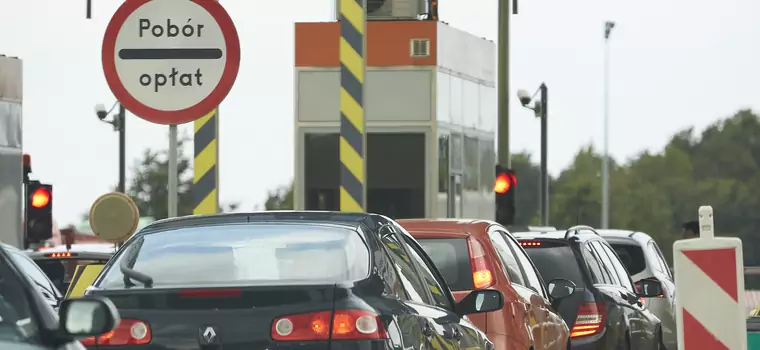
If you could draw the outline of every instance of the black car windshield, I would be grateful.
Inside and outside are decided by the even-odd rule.
[[[565,244],[548,242],[528,244],[522,244],[525,250],[542,276],[543,280],[548,283],[550,281],[558,278],[570,280],[580,287],[584,285],[579,265],[577,262],[572,248]]]
[[[369,252],[360,235],[353,228],[289,223],[285,224],[240,224],[181,228],[146,234],[134,263],[133,269],[152,277],[156,287],[211,285],[321,284],[364,279],[369,275]],[[119,265],[125,254],[120,254],[96,286],[103,288],[124,288],[124,282]]]

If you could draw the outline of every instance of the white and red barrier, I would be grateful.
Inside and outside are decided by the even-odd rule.
[[[738,237],[714,237],[713,211],[711,206],[701,206],[699,210],[700,238],[677,240],[673,245],[676,294],[676,314],[678,334],[678,350],[747,350],[747,339],[744,285],[742,243]]]

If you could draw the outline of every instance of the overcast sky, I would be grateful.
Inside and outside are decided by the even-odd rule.
[[[549,168],[555,174],[570,162],[577,149],[592,142],[601,147],[603,99],[603,22],[609,19],[618,22],[611,40],[611,153],[621,161],[647,149],[659,150],[674,132],[693,124],[700,129],[740,108],[757,108],[760,97],[760,52],[756,44],[760,35],[760,2],[749,0],[644,0],[636,2],[611,0],[532,0],[520,2],[520,14],[512,17],[511,97],[520,88],[533,90],[544,80],[550,88]],[[108,191],[117,181],[117,135],[108,125],[98,122],[92,108],[98,103],[110,105],[115,100],[105,82],[99,54],[105,28],[120,0],[94,0],[93,20],[85,20],[85,0],[0,0],[0,53],[24,59],[24,148],[32,156],[34,176],[56,187],[55,216],[61,225],[76,221],[98,196]],[[221,0],[236,24],[241,39],[242,59],[238,81],[221,107],[220,170],[221,202],[242,202],[245,209],[264,202],[267,190],[287,183],[293,178],[293,22],[332,20],[333,1],[327,0]],[[455,27],[490,39],[497,40],[497,0],[440,0],[440,18]],[[145,148],[167,148],[167,127],[128,117],[127,156],[130,165]],[[512,149],[538,153],[539,124],[528,111],[512,103]],[[192,123],[180,128],[192,133]]]

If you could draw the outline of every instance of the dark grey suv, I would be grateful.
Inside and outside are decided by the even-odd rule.
[[[546,282],[558,279],[573,281],[574,286],[567,286],[571,294],[567,297],[555,300],[551,306],[559,312],[571,330],[571,348],[580,350],[615,349],[655,350],[662,349],[662,338],[661,321],[642,303],[642,298],[650,295],[637,294],[631,277],[614,250],[593,228],[586,226],[576,226],[565,231],[513,233],[532,260]]]

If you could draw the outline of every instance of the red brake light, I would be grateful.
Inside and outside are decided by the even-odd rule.
[[[594,335],[600,333],[604,330],[604,323],[606,318],[604,304],[602,303],[584,303],[579,306],[577,313],[576,319],[571,331],[571,338],[576,338]]]
[[[62,252],[60,253],[48,253],[43,255],[46,257],[50,257],[54,258],[63,257],[72,257],[77,255],[77,254],[69,252]]]
[[[494,192],[501,194],[505,193],[515,184],[516,180],[514,175],[510,173],[511,174],[505,173],[500,173],[496,178],[494,184]]]
[[[490,287],[495,283],[491,266],[485,255],[485,249],[477,239],[470,235],[467,240],[473,276],[473,285],[475,289],[484,289]]]
[[[541,246],[541,242],[535,242],[521,241],[520,244],[521,246],[526,247],[536,247]]]
[[[38,188],[32,195],[31,202],[31,206],[35,208],[42,208],[48,205],[50,201],[50,193],[48,189],[44,188]]]
[[[177,293],[182,297],[189,298],[203,298],[226,297],[238,297],[242,295],[242,289],[194,289],[192,290],[182,290]]]
[[[343,340],[376,339],[384,339],[389,337],[378,315],[364,310],[350,309],[348,310],[336,310],[333,316],[332,311],[327,311],[293,315],[280,317],[274,320],[271,331],[272,339],[280,341],[309,341],[334,339]]]
[[[85,346],[108,346],[131,345],[140,345],[150,343],[152,336],[150,326],[143,321],[130,319],[122,319],[118,326],[113,330],[97,337],[90,337],[80,340],[81,344]]]

